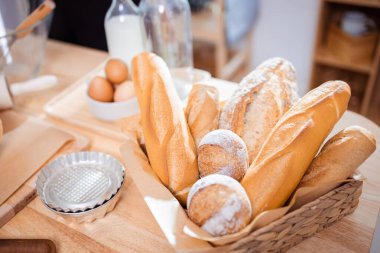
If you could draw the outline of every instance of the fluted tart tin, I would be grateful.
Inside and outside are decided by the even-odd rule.
[[[117,159],[110,155],[104,153],[92,151],[86,151],[67,154],[59,157],[44,167],[39,174],[36,183],[37,192],[43,203],[50,209],[59,213],[75,216],[83,216],[84,213],[96,209],[103,209],[109,212],[108,208],[99,208],[103,205],[115,204],[118,198],[117,194],[124,181],[124,166]]]
[[[103,217],[108,213],[113,210],[116,204],[120,197],[121,193],[121,189],[119,189],[119,191],[107,201],[101,205],[85,211],[73,212],[62,212],[51,208],[44,203],[47,208],[61,217],[67,222],[72,223],[92,222],[95,220]]]

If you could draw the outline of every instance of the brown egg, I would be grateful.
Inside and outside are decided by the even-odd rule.
[[[132,81],[126,81],[116,87],[116,90],[114,94],[114,100],[115,102],[126,101],[130,99],[135,96],[134,85]]]
[[[126,65],[122,60],[116,59],[111,59],[106,63],[105,70],[106,76],[109,81],[114,84],[119,84],[127,80],[128,78],[128,69]]]
[[[95,100],[102,102],[112,102],[113,100],[113,87],[111,83],[106,79],[102,77],[98,76],[94,78],[91,81],[88,91],[88,95]]]

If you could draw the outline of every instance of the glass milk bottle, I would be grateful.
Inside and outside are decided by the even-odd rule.
[[[163,58],[171,70],[176,69],[184,69],[191,72],[193,65],[192,43],[191,26],[191,14],[189,4],[187,0],[142,0],[140,7],[141,14],[143,19],[147,36],[147,43],[149,46],[151,51],[157,54]]]
[[[145,41],[144,37],[145,35],[144,26],[138,11],[138,9],[131,0],[113,0],[105,18],[105,28],[108,48],[110,56],[122,59],[130,68],[132,58],[137,54],[145,50]]]

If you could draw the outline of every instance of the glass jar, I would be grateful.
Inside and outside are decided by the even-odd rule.
[[[142,0],[140,7],[141,14],[144,22],[147,40],[147,45],[150,50],[164,59],[170,69],[185,69],[191,71],[193,67],[192,37],[191,30],[191,14],[189,4],[187,0]]]
[[[131,0],[113,0],[111,5],[105,17],[105,28],[108,48],[110,56],[122,59],[130,68],[132,58],[145,50],[145,43],[144,34],[145,36],[144,26],[140,15],[139,14],[138,9]]]

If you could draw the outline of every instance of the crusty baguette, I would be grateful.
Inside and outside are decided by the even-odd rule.
[[[285,203],[297,186],[318,150],[321,145],[332,129],[335,124],[346,110],[350,95],[350,88],[345,82],[339,81],[333,81],[325,83],[308,93],[287,112],[279,121],[273,129],[256,158],[251,165],[241,183],[246,190],[254,210],[254,216],[264,211],[280,207]]]
[[[299,99],[296,90],[296,81],[294,68],[290,62],[280,58],[271,58],[260,65],[242,80],[239,87],[224,107],[220,116],[219,127],[233,131],[243,139],[247,146],[249,154],[249,161],[252,162],[257,155],[262,145],[268,136],[271,130],[284,113]]]
[[[0,140],[1,140],[3,133],[3,128],[2,121],[0,118]]]
[[[203,137],[208,133],[218,128],[219,110],[219,94],[218,90],[214,87],[209,85],[198,84],[194,84],[190,93],[185,111],[188,125],[197,147]]]
[[[199,178],[197,165],[196,148],[188,127],[185,117],[182,104],[175,90],[173,82],[166,64],[161,58],[151,53],[143,52],[132,59],[132,76],[139,104],[141,115],[141,122],[147,151],[152,168],[165,186],[167,186],[177,197],[182,203],[186,203],[187,193],[192,184]]]
[[[352,126],[346,128],[335,135],[330,139],[325,144],[318,155],[313,160],[297,188],[303,187],[316,186],[325,183],[335,181],[339,181],[347,179],[376,149],[376,141],[374,135],[366,129],[358,126]],[[327,189],[328,192],[331,189]]]

